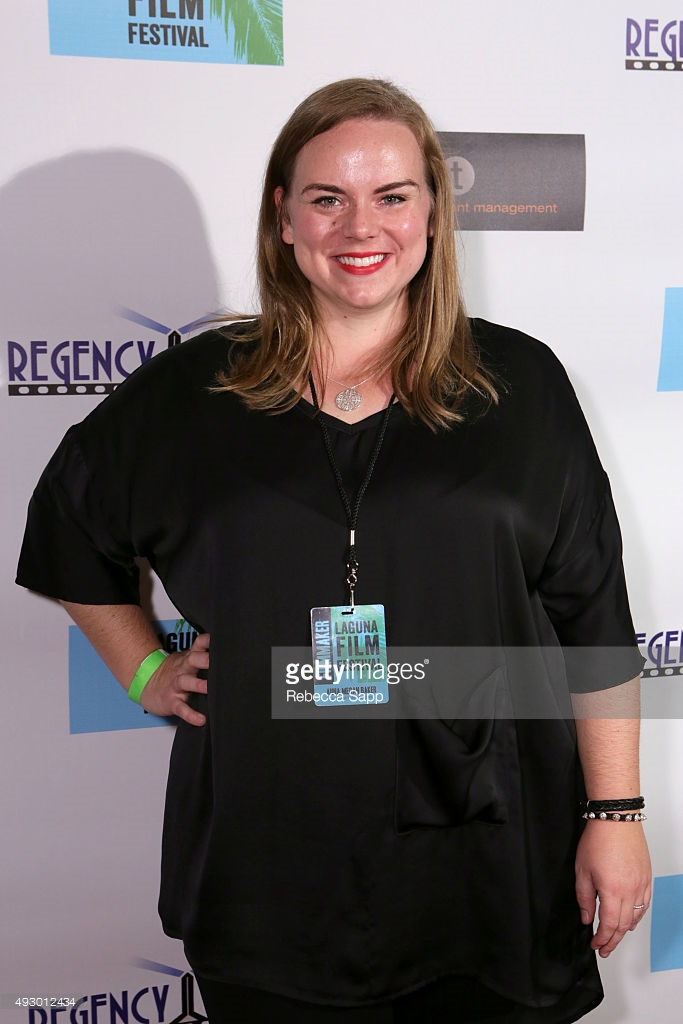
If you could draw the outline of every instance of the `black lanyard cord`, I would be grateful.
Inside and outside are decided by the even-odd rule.
[[[309,384],[328,459],[334,475],[340,497],[345,511],[349,538],[346,582],[349,588],[349,602],[353,612],[355,601],[355,592],[358,576],[358,563],[355,550],[355,534],[361,502],[372,476],[385,436],[392,407],[395,397],[393,393],[385,410],[375,444],[362,482],[356,492],[352,507],[338,466],[329,432],[319,405],[312,374],[309,374]]]

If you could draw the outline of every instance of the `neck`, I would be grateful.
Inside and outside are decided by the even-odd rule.
[[[357,422],[386,407],[392,394],[392,349],[406,317],[405,305],[396,303],[389,309],[351,312],[324,308],[319,308],[321,326],[313,375],[320,408],[327,413],[348,423]],[[349,395],[347,401],[337,397],[346,390],[356,391],[357,395]],[[308,386],[304,395],[312,401]]]
[[[319,361],[328,373],[341,380],[355,383],[351,378],[361,379],[388,362],[391,350],[406,320],[407,312],[405,301],[396,302],[388,308],[379,310],[341,310],[319,306],[318,311],[321,327],[318,345]]]

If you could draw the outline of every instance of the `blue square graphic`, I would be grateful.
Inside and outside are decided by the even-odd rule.
[[[666,288],[661,353],[657,391],[683,391],[683,287]]]
[[[683,969],[683,874],[654,878],[652,910],[651,943],[651,972],[679,969]]]
[[[146,728],[175,725],[176,718],[164,718],[145,713],[141,706],[131,701],[79,628],[73,624],[69,629],[69,699],[70,733],[75,734]],[[167,646],[165,641],[169,634],[174,637],[175,620],[163,620],[153,624],[160,637],[160,646]]]

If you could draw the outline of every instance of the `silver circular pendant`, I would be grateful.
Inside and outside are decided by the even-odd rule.
[[[346,412],[350,412],[358,408],[362,401],[362,396],[358,391],[353,388],[349,388],[342,391],[336,396],[335,403],[339,409]]]

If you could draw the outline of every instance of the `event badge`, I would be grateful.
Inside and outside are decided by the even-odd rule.
[[[383,705],[389,702],[389,688],[387,677],[385,612],[383,604],[319,607],[311,609],[311,627],[314,680],[314,698],[320,707]]]

